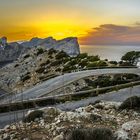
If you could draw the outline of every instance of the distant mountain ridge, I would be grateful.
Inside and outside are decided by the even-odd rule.
[[[75,37],[71,37],[60,40],[56,40],[51,37],[45,38],[44,39],[38,38],[37,37],[33,38],[29,41],[27,41],[20,43],[16,42],[10,43],[7,42],[7,38],[6,37],[2,37],[0,40],[0,62],[7,61],[13,61],[20,57],[20,55],[24,54],[25,53],[29,50],[35,47],[40,47],[48,50],[49,49],[53,48],[53,49],[61,51],[62,50],[68,54],[68,55],[73,56],[77,56],[80,52],[80,50],[77,38]]]

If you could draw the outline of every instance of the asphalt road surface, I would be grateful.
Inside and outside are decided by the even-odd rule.
[[[132,88],[128,88],[120,90],[116,92],[116,91],[104,94],[96,97],[92,97],[78,101],[74,101],[62,104],[55,105],[55,107],[60,108],[60,109],[65,111],[66,110],[74,110],[74,109],[88,105],[89,103],[93,103],[98,100],[112,101],[121,102],[128,98],[129,97],[136,95],[134,96],[140,96],[140,86],[136,86]],[[22,110],[20,111],[4,113],[0,114],[0,128],[2,128],[6,125],[22,120],[27,111],[28,110]]]
[[[75,72],[62,75],[46,81],[32,88],[25,91],[24,92],[11,97],[7,97],[4,99],[0,101],[0,104],[6,103],[19,101],[33,99],[38,98],[51,92],[72,82],[77,80],[81,78],[83,78],[89,76],[105,74],[116,74],[127,73],[131,73],[140,75],[140,69],[136,68],[115,68],[113,69],[102,69],[90,70]],[[11,100],[12,98],[12,102]]]

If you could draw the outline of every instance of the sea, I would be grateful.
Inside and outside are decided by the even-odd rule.
[[[122,56],[128,52],[131,51],[140,51],[140,46],[122,46],[106,45],[80,45],[81,54],[82,53],[88,53],[90,55],[99,55],[101,59],[108,59],[110,61],[120,61]]]

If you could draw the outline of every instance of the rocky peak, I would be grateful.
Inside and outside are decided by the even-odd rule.
[[[62,50],[68,54],[68,55],[73,56],[77,56],[80,52],[78,41],[76,37],[70,37],[60,40],[58,40],[58,41],[54,39],[51,37],[45,38],[43,39],[35,37],[36,38],[32,38],[30,41],[24,42],[20,45],[22,45],[28,47],[43,47],[44,49],[48,49],[47,50],[52,48],[56,50],[62,51]]]
[[[80,54],[80,49],[78,41],[79,40],[75,37],[70,37],[68,38],[67,38],[57,41],[56,45],[54,47],[55,49],[62,50],[71,56],[78,56],[76,55]]]
[[[6,46],[7,42],[7,38],[6,37],[2,37],[1,39],[0,37],[0,47],[3,48]]]
[[[46,38],[42,39],[37,37],[32,38],[30,41],[23,42],[21,45],[23,45],[25,47],[35,47],[39,46],[43,44],[44,45],[45,44],[49,45],[47,44],[52,44],[56,42],[56,40],[51,37]]]
[[[19,44],[20,43],[15,42],[9,43],[7,43],[7,39],[6,37],[2,37],[0,40],[0,61],[11,61],[15,60],[20,56],[25,53],[30,49],[36,49],[36,47],[40,47],[44,49],[48,50],[52,48],[59,51],[63,51],[67,53],[68,55],[73,56],[77,56],[80,52],[80,50],[77,38],[73,37],[66,38],[61,40],[56,40],[51,37],[46,38],[42,39],[37,37],[33,38],[29,41],[24,42]]]
[[[27,47],[24,47],[18,43],[17,42],[7,43],[7,39],[6,37],[2,37],[0,40],[0,62],[13,61],[17,59],[21,54],[25,53],[28,49]]]

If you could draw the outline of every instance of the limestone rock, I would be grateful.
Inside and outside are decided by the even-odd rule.
[[[24,47],[20,44],[16,42],[8,43],[7,44],[7,39],[8,38],[4,37],[0,39],[0,62],[7,61],[13,61],[17,59],[20,55],[26,53],[29,48],[25,47]]]
[[[63,134],[61,134],[57,136],[52,140],[63,140],[64,138]]]
[[[50,49],[52,48],[56,50],[62,51],[62,50],[68,54],[68,55],[73,56],[78,56],[76,55],[80,54],[80,50],[79,45],[77,39],[78,38],[72,37],[67,38],[60,40],[58,40],[58,41],[52,38],[53,37],[49,37],[44,39],[38,38],[34,38],[27,42],[23,42],[21,45],[31,47],[36,47],[34,46],[38,47],[36,46],[42,47],[46,49]]]

